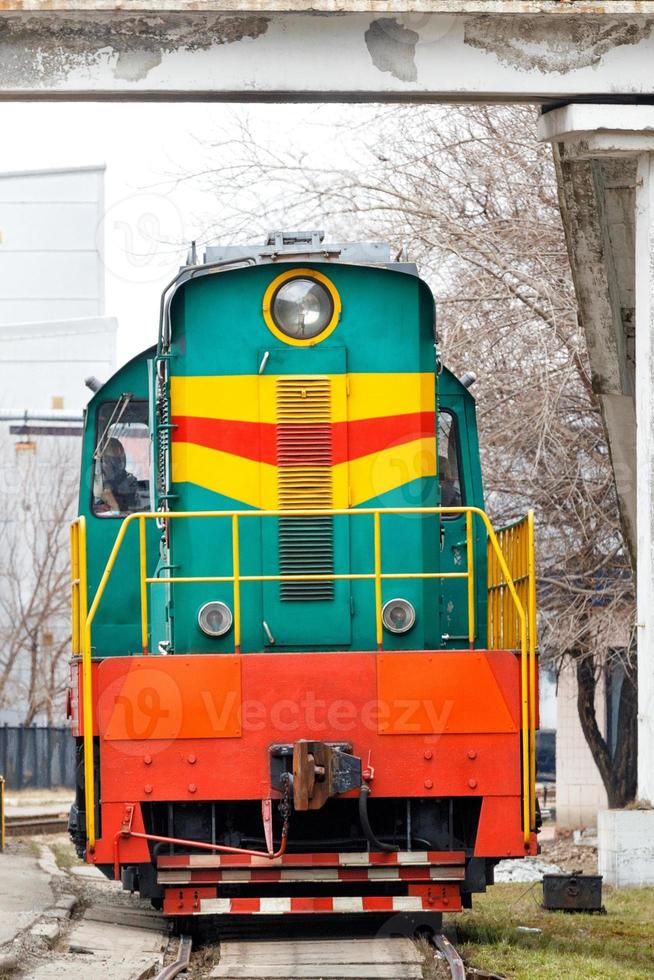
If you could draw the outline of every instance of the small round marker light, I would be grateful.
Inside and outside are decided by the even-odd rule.
[[[390,632],[396,634],[402,634],[407,632],[413,627],[416,617],[416,612],[412,603],[405,599],[399,598],[394,598],[385,603],[382,610],[382,621],[385,628]]]
[[[231,629],[233,621],[233,616],[229,607],[224,603],[220,601],[212,601],[203,605],[200,609],[198,615],[198,624],[203,633],[210,637],[220,637],[226,634]]]

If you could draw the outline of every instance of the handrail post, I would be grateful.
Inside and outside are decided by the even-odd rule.
[[[144,657],[148,655],[148,613],[147,590],[147,561],[146,538],[146,526],[145,519],[142,515],[139,519],[139,544],[140,566],[140,588],[141,610],[141,633],[142,649]]]
[[[519,623],[520,637],[521,718],[522,782],[522,798],[523,832],[525,848],[529,846],[531,827],[531,805],[532,796],[529,730],[530,723],[529,708],[528,639],[528,612],[523,606],[518,595],[515,584],[491,523],[485,512],[477,511],[481,515],[498,561],[499,567],[514,603]]]
[[[467,557],[467,577],[468,599],[468,619],[469,647],[472,651],[475,646],[475,590],[474,567],[474,549],[472,519],[473,516],[471,510],[466,510],[466,535]]]
[[[5,778],[3,774],[0,778],[0,851],[4,851],[5,845]]]
[[[91,628],[88,615],[87,551],[86,546],[86,520],[81,516],[78,520],[79,589],[80,644],[82,657],[82,701],[83,723],[83,747],[85,782],[85,806],[87,839],[89,851],[93,852],[95,845],[94,759],[93,752],[93,710],[91,648]]]
[[[91,628],[88,616],[84,630],[82,650],[82,693],[83,715],[83,743],[86,831],[88,850],[92,853],[95,847],[95,820],[94,775],[93,723],[92,665],[91,660]]]
[[[535,830],[536,810],[535,788],[536,770],[536,693],[537,675],[536,652],[537,632],[536,609],[536,576],[534,510],[529,510],[527,516],[528,539],[527,543],[528,557],[528,612],[529,616],[528,629],[529,659],[529,689],[530,711],[530,785],[532,797],[531,804],[531,827]]]
[[[382,601],[381,564],[381,537],[380,514],[379,510],[375,510],[373,515],[374,527],[374,554],[375,596],[376,636],[377,647],[379,651],[383,649]]]
[[[232,514],[232,553],[233,575],[234,627],[235,653],[240,653],[241,637],[241,616],[240,593],[240,555],[238,514]]]
[[[530,744],[530,729],[527,649],[528,651],[527,618],[523,611],[520,624],[521,630],[521,736],[523,780],[523,825],[525,848],[529,842],[531,827],[531,800],[532,796],[531,781]]]
[[[78,577],[79,581],[78,590],[79,610],[78,637],[79,653],[82,649],[82,630],[87,618],[88,602],[87,565],[86,536],[86,521],[83,516],[78,519],[78,536],[77,540],[78,548]]]
[[[77,527],[77,548],[78,598],[79,606],[78,613],[79,647],[82,657],[82,724],[84,765],[86,830],[89,851],[93,852],[95,845],[94,763],[93,752],[93,710],[91,648],[91,630],[87,612],[88,601],[87,588],[86,521],[82,515],[75,523]]]
[[[84,628],[82,647],[82,695],[83,717],[83,746],[85,805],[87,845],[89,853],[94,853],[96,838],[95,815],[95,794],[93,732],[92,650],[91,629],[93,620],[125,535],[127,527],[132,521],[129,516],[123,521],[111,551],[90,607],[87,614],[86,608],[87,582],[85,522],[81,524],[83,550],[80,551],[81,597]]]
[[[79,634],[80,621],[79,612],[79,551],[78,528],[77,521],[73,521],[70,527],[71,584],[71,652],[74,657],[80,653]]]

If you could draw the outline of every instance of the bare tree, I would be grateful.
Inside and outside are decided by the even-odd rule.
[[[78,485],[77,440],[47,439],[24,443],[25,448],[16,450],[13,439],[5,434],[3,438],[0,508],[3,518],[3,546],[0,561],[0,708],[13,711],[24,724],[31,724],[40,716],[50,724],[61,720],[63,695],[67,684],[66,669],[70,646],[70,572],[68,538]]]
[[[610,462],[581,330],[560,217],[550,152],[536,143],[534,110],[522,107],[413,108],[389,107],[358,115],[323,143],[303,129],[298,143],[311,150],[257,144],[245,118],[210,148],[220,164],[201,175],[218,198],[222,227],[206,229],[208,239],[239,229],[263,232],[271,227],[315,227],[319,220],[346,237],[385,237],[399,250],[406,243],[435,291],[438,311],[439,346],[448,365],[459,371],[473,367],[479,375],[478,410],[488,504],[495,521],[503,524],[531,505],[537,510],[541,656],[555,663],[572,662],[577,673],[579,720],[613,806],[622,806],[636,794],[636,674],[632,637],[635,611],[632,572],[622,536]],[[597,721],[595,699],[598,678],[610,676],[618,664],[622,678],[615,747],[611,748]]]

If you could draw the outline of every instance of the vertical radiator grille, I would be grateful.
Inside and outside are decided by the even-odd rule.
[[[332,475],[331,383],[328,378],[306,378],[295,376],[278,379],[276,394],[276,445],[279,510],[329,508],[333,506]],[[289,575],[333,573],[333,518],[326,517],[281,517],[279,521],[279,547],[280,573]],[[334,593],[333,581],[281,582],[280,598],[288,601],[317,600],[332,600]]]

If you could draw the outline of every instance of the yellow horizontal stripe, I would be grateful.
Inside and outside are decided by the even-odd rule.
[[[259,421],[259,409],[258,386],[261,380],[257,374],[244,376],[201,376],[183,377],[173,376],[170,380],[170,394],[172,415],[246,421],[255,422]]]
[[[435,377],[433,373],[356,373],[348,375],[349,391],[349,402],[348,417],[349,421],[422,412],[435,412]]]
[[[187,416],[274,424],[277,420],[276,413],[275,385],[280,378],[286,381],[293,378],[289,375],[275,376],[244,375],[240,376],[216,376],[172,377],[170,382],[172,415]],[[354,373],[345,377],[350,391],[347,400],[336,399],[332,405],[331,422],[340,422],[421,412],[435,412],[435,376],[431,373]],[[303,378],[325,379],[331,376],[319,375],[313,376],[303,375]],[[307,422],[316,421],[308,417]]]
[[[276,488],[276,467],[227,453],[190,443],[174,442],[172,449],[172,483],[189,482],[256,508],[269,509],[277,509]],[[266,502],[262,502],[262,482],[267,487]]]
[[[274,510],[278,508],[277,467],[193,444],[175,442],[173,446],[172,477],[174,482],[190,482],[255,508]],[[424,477],[434,477],[436,473],[436,457],[434,439],[422,438],[331,467],[335,507],[344,507],[349,476],[350,506],[355,506],[412,481]]]
[[[334,469],[349,466],[351,505],[356,506],[419,478],[436,476],[436,450],[434,438],[421,438],[416,440],[356,459],[348,463],[338,464]],[[416,501],[407,502],[407,507],[411,503],[415,505]]]

